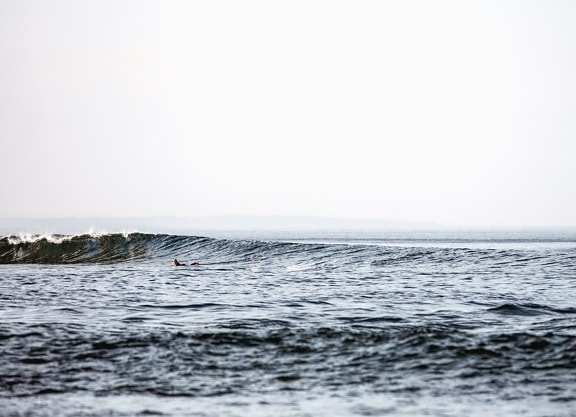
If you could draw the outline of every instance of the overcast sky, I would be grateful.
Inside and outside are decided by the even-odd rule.
[[[2,168],[0,216],[147,216],[302,215],[435,222],[448,225],[576,225],[576,2],[566,0],[390,1],[286,1],[0,0],[0,160]]]

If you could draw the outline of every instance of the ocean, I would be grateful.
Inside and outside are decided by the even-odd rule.
[[[407,232],[389,233],[276,233],[236,236],[223,233],[209,237],[172,234],[124,233],[61,235],[7,235],[0,238],[0,416],[490,416],[559,417],[576,416],[576,232]],[[173,266],[173,257],[188,266]]]

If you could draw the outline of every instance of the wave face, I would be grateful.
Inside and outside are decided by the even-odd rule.
[[[203,238],[154,234],[132,233],[126,234],[110,234],[94,235],[88,234],[68,236],[64,235],[49,235],[13,236],[4,237],[0,239],[0,264],[20,263],[53,264],[102,263],[112,263],[146,259],[152,257],[165,255],[170,256],[171,252],[182,252],[192,248],[196,244],[210,239]]]

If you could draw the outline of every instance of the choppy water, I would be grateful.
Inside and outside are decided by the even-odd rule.
[[[0,416],[121,416],[144,415],[191,416],[576,416],[576,239],[572,236],[502,236],[498,235],[434,237],[409,235],[364,239],[315,237],[292,242],[236,239],[232,240],[136,233],[127,235],[7,237],[0,239]],[[199,266],[174,267],[170,262],[175,255],[182,262],[201,261]]]

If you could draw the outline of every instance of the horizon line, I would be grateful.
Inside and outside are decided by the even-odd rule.
[[[366,227],[371,223],[375,226],[394,228],[416,228],[420,227],[426,229],[481,229],[485,230],[496,229],[575,229],[576,225],[562,224],[480,224],[469,223],[465,224],[446,224],[428,220],[400,220],[385,218],[369,217],[371,218],[312,215],[257,215],[227,214],[225,215],[195,215],[191,216],[179,215],[157,215],[135,216],[103,216],[99,215],[81,216],[72,215],[54,216],[0,216],[0,221],[61,221],[65,220],[80,221],[88,221],[92,220],[99,221],[178,220],[188,221],[201,220],[226,220],[230,221],[237,220],[265,220],[269,221],[280,220],[315,220],[331,222],[330,226],[325,224],[323,228],[328,226],[337,227],[337,222],[362,224]],[[191,227],[194,225],[188,224],[181,227]],[[250,227],[245,223],[242,228]],[[193,227],[201,229],[197,224]],[[262,224],[252,226],[262,227]],[[276,224],[276,228],[282,225]],[[174,227],[179,225],[170,225]]]

